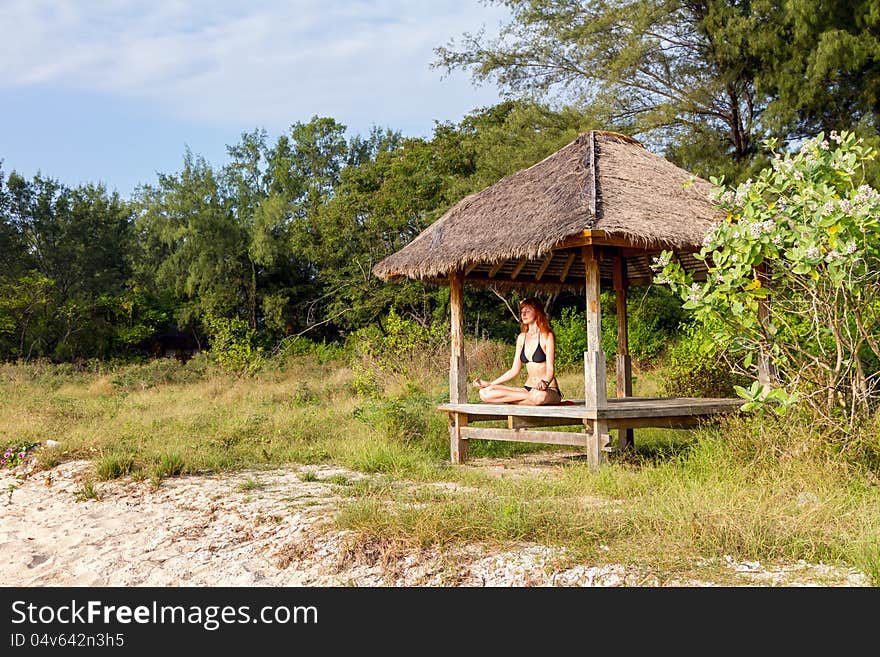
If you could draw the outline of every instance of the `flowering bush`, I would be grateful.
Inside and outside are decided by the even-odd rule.
[[[727,211],[727,218],[706,236],[699,258],[707,263],[708,279],[696,282],[667,251],[655,261],[656,282],[670,284],[697,318],[720,327],[714,338],[734,353],[740,352],[742,365],[753,378],[760,355],[768,357],[773,364],[772,379],[748,390],[752,408],[763,398],[786,404],[797,394],[829,421],[850,428],[877,406],[880,367],[880,192],[865,184],[863,164],[877,155],[851,132],[832,132],[827,140],[822,133],[804,143],[796,153],[777,153],[775,140],[766,142],[775,156],[770,167],[735,188],[725,188],[722,181],[712,179],[718,204]]]
[[[0,466],[11,468],[23,463],[30,451],[42,446],[42,442],[20,441],[6,447],[3,451],[2,458],[0,458]]]

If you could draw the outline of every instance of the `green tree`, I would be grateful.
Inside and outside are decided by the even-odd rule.
[[[793,138],[805,138],[822,131],[850,129],[860,125],[872,132],[877,129],[880,115],[880,5],[874,0],[834,0],[818,3],[812,0],[788,0],[786,4],[784,37],[773,51],[768,52],[758,81],[759,85],[772,100],[768,108],[767,122],[777,133],[788,134]]]
[[[36,271],[33,271],[0,280],[0,355],[27,359],[35,353],[41,352],[50,336],[40,322],[46,319],[52,299],[52,281]]]
[[[435,65],[448,69],[469,68],[477,81],[493,80],[513,95],[554,95],[592,108],[609,128],[672,142],[683,133],[700,132],[706,141],[724,142],[724,152],[735,160],[745,160],[755,152],[755,136],[760,134],[760,119],[766,103],[755,91],[755,73],[767,40],[776,41],[778,29],[774,20],[779,10],[775,3],[746,0],[619,0],[612,2],[571,2],[563,0],[502,0],[514,16],[495,41],[486,39],[482,33],[463,35],[460,47],[453,41],[446,47],[437,48]]]
[[[130,207],[115,194],[108,194],[103,185],[88,185],[70,189],[56,181],[39,175],[29,181],[14,172],[8,178],[0,200],[3,218],[2,239],[13,247],[7,254],[9,261],[0,273],[0,283],[5,284],[7,310],[18,317],[15,332],[22,337],[13,355],[23,356],[38,355],[65,359],[76,355],[89,356],[106,354],[112,347],[112,331],[101,316],[99,300],[103,294],[119,294],[124,290],[129,276],[128,257],[132,216]],[[33,285],[32,295],[23,289]]]
[[[536,104],[507,102],[472,112],[458,124],[437,123],[432,139],[403,139],[393,134],[375,130],[365,142],[367,147],[350,146],[350,153],[360,149],[364,155],[350,158],[331,197],[317,212],[313,257],[320,265],[318,276],[324,294],[321,315],[345,332],[381,320],[392,309],[425,327],[446,314],[448,301],[446,288],[438,290],[413,281],[384,285],[370,273],[374,264],[404,246],[463,197],[536,162],[575,138],[586,119],[570,109],[557,112]],[[469,317],[481,317],[484,327],[510,326],[498,309],[498,299],[490,292],[468,294]]]
[[[137,199],[140,214],[137,219],[140,249],[137,259],[137,276],[159,298],[169,291],[175,300],[177,322],[182,326],[200,322],[209,317],[248,317],[252,306],[252,268],[247,253],[248,242],[245,230],[230,207],[217,176],[208,162],[187,150],[180,174],[159,174],[158,187],[147,186],[140,188]]]
[[[5,175],[2,169],[2,160],[0,160],[0,280],[8,280],[34,267],[35,263],[28,250],[28,246],[20,219],[12,214],[12,197],[7,187]]]

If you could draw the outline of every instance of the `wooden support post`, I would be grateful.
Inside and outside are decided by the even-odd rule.
[[[451,329],[450,334],[451,348],[449,382],[450,398],[450,403],[467,403],[467,375],[464,347],[463,298],[463,277],[458,271],[449,276],[450,290],[450,313]],[[451,462],[456,463],[463,463],[467,458],[467,441],[462,439],[460,427],[467,424],[467,415],[456,413],[451,413],[449,418],[450,450]]]
[[[617,329],[618,340],[616,362],[616,394],[617,398],[626,397],[632,397],[631,357],[628,348],[627,290],[628,286],[626,271],[626,264],[620,249],[618,249],[613,257],[613,281],[616,299]],[[634,437],[633,428],[618,429],[618,448],[623,449],[634,446]]]
[[[593,408],[600,408],[607,405],[606,377],[605,356],[602,350],[601,337],[600,280],[599,260],[601,253],[595,246],[585,246],[582,251],[582,255],[585,267],[587,350],[584,355],[585,375],[585,406]]]
[[[604,420],[584,420],[587,437],[587,459],[589,468],[594,471],[599,469],[605,461],[605,456],[610,440],[608,433],[608,423]]]
[[[588,408],[602,408],[607,406],[606,373],[606,365],[603,352],[601,350],[597,352],[593,351],[584,351],[585,405]]]
[[[466,462],[468,457],[468,440],[462,437],[462,428],[466,427],[468,423],[468,415],[463,413],[449,413],[450,453],[450,459],[453,464],[462,464]]]
[[[463,293],[463,277],[457,272],[450,275],[450,312],[451,330],[450,334],[451,344],[450,369],[449,379],[450,403],[467,403],[467,375],[464,346]]]

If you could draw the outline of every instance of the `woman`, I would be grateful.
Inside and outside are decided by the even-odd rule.
[[[473,385],[479,389],[480,398],[486,403],[515,403],[523,405],[536,405],[557,404],[561,402],[562,396],[555,374],[555,337],[541,303],[532,297],[520,302],[521,324],[521,331],[517,339],[513,363],[509,370],[490,382],[480,379],[473,380]],[[500,384],[515,378],[520,372],[523,364],[526,365],[527,379],[523,387],[513,387]]]

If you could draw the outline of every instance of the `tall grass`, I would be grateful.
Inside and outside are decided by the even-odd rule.
[[[844,443],[816,433],[806,417],[781,420],[737,417],[701,431],[636,430],[636,449],[611,456],[607,467],[593,473],[577,449],[474,440],[469,465],[449,465],[447,419],[435,407],[448,393],[444,362],[422,363],[418,381],[386,376],[370,391],[357,384],[363,373],[352,361],[307,352],[266,364],[256,376],[233,376],[198,358],[184,365],[170,360],[139,365],[94,364],[82,369],[40,363],[0,365],[0,442],[57,440],[62,444],[45,463],[50,466],[59,459],[86,458],[95,462],[94,480],[147,475],[159,486],[164,478],[199,472],[328,462],[367,474],[343,487],[337,523],[365,545],[384,545],[391,549],[449,546],[473,541],[502,547],[525,541],[564,547],[565,560],[643,564],[674,576],[693,573],[726,557],[767,562],[822,562],[858,568],[880,585],[880,446],[878,426],[870,426]],[[508,367],[509,346],[475,341],[467,345],[469,361],[487,373]],[[569,398],[583,394],[583,375],[574,369],[560,374],[561,386]],[[659,370],[638,374],[637,391],[651,390],[663,373]],[[95,499],[93,485],[80,496]]]

